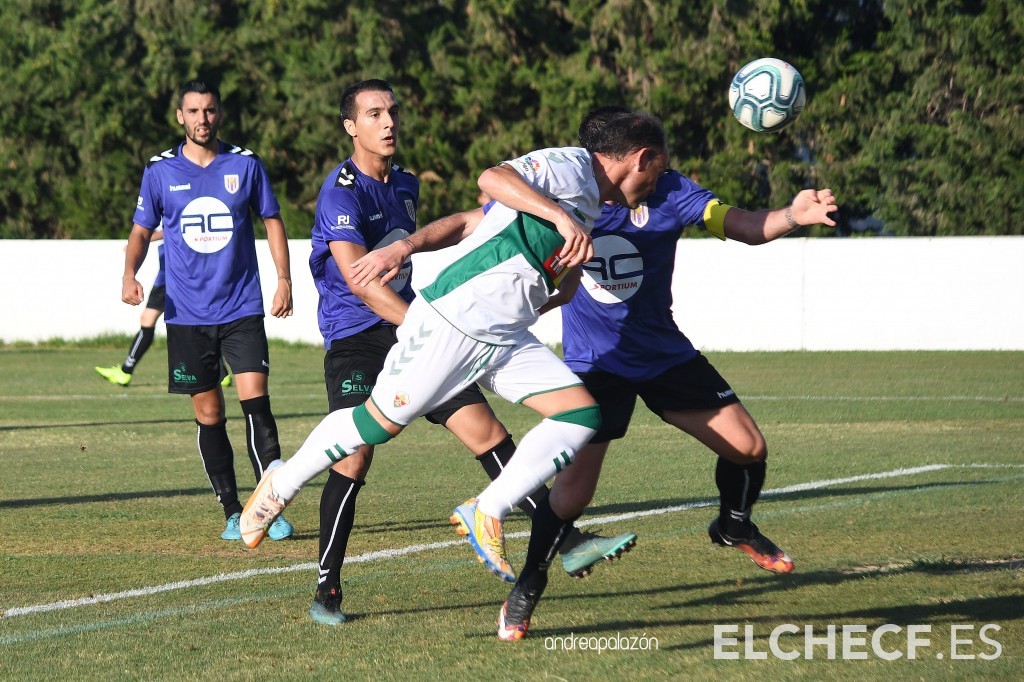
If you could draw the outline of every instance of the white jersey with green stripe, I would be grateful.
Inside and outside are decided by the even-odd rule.
[[[432,281],[420,290],[419,295],[455,327],[473,339],[498,345],[514,345],[537,319],[539,308],[547,301],[565,272],[557,256],[565,241],[551,223],[495,203],[471,235],[459,244],[443,251],[444,264]],[[590,230],[601,211],[598,186],[592,169],[590,153],[581,148],[542,149],[506,163],[537,190],[557,202]]]

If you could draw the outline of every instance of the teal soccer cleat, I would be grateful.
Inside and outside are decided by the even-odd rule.
[[[571,577],[582,578],[590,574],[598,562],[614,560],[634,547],[638,536],[634,533],[625,533],[609,538],[595,534],[581,531],[584,538],[578,545],[562,554],[562,563],[565,570]]]

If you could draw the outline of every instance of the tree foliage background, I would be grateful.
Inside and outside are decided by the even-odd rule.
[[[220,137],[258,152],[271,174],[291,237],[307,236],[321,179],[351,151],[336,111],[344,86],[370,76],[392,81],[404,110],[398,162],[418,174],[422,183],[421,222],[475,205],[475,177],[488,165],[538,147],[573,144],[579,119],[595,104],[619,103],[650,111],[666,121],[674,167],[719,194],[725,202],[751,209],[782,206],[802,187],[833,187],[841,201],[845,233],[851,219],[875,216],[898,235],[1022,234],[1024,206],[1024,5],[1014,0],[557,0],[236,0],[8,0],[0,5],[0,65],[5,76],[0,114],[0,238],[113,238],[127,235],[145,160],[181,140],[175,117],[176,87],[196,75],[219,82],[227,115]],[[726,94],[731,75],[745,62],[763,55],[780,57],[798,66],[808,86],[808,105],[795,125],[777,135],[757,135],[740,126],[729,113]]]

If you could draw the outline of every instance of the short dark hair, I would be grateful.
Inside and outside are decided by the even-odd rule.
[[[181,85],[179,89],[178,106],[180,110],[185,95],[190,93],[207,94],[212,94],[219,106],[221,102],[219,89],[214,85],[206,81],[199,79],[193,79]]]
[[[652,149],[667,154],[667,138],[662,123],[655,116],[641,112],[629,112],[614,116],[602,127],[596,131],[592,141],[592,148],[587,149],[593,153],[601,153],[617,160],[621,159],[641,149]]]
[[[392,87],[387,81],[380,79],[368,79],[353,84],[346,88],[341,97],[340,106],[340,114],[342,119],[355,120],[356,113],[355,108],[355,101],[358,94],[365,91],[388,92],[394,93]]]
[[[620,115],[630,113],[630,109],[621,105],[603,105],[594,108],[589,111],[580,124],[577,135],[580,146],[592,151],[594,141],[601,129],[612,119]]]

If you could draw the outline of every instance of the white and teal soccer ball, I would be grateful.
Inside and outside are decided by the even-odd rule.
[[[735,74],[729,89],[729,103],[735,117],[742,125],[756,132],[776,132],[791,124],[798,116],[805,104],[805,88],[802,76],[792,65],[775,58],[761,58],[746,64]]]

